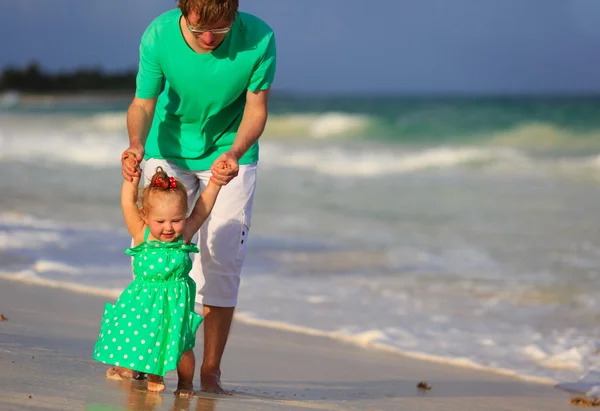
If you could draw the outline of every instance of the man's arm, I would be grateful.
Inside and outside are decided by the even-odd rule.
[[[248,90],[246,96],[246,102],[242,119],[232,146],[230,150],[222,154],[212,165],[211,170],[215,179],[221,184],[226,184],[238,174],[239,168],[238,161],[254,143],[256,143],[263,132],[266,124],[268,113],[268,100],[270,89],[266,89],[253,92]],[[217,166],[223,160],[228,166],[223,168]]]
[[[134,176],[139,177],[141,173],[138,167],[144,156],[144,148],[145,142],[152,124],[157,98],[142,99],[135,96],[127,111],[127,126],[129,138],[129,146],[122,155],[122,173],[124,178],[131,182]],[[137,166],[133,167],[131,162],[123,161],[128,157],[134,157],[137,161]]]

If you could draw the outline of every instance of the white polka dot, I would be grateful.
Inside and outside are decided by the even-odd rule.
[[[106,351],[108,348],[108,346],[105,345],[104,348]]]
[[[131,327],[132,325],[131,321],[130,323],[129,321],[128,326]]]
[[[160,342],[156,342],[156,346],[160,346]]]
[[[145,340],[141,340],[141,344],[145,344]]]
[[[169,268],[167,267],[165,267],[165,271],[168,272],[169,270]]]
[[[162,262],[163,260],[164,259],[160,258],[159,257],[158,262]]]
[[[147,325],[145,324],[143,324],[143,328],[147,328]]]
[[[126,354],[122,357],[125,359],[129,358],[128,357],[128,355]]]
[[[138,331],[134,331],[134,335],[138,335],[139,334]]]
[[[118,326],[119,323],[117,322],[116,321],[114,325],[117,326]]]
[[[120,333],[121,335],[124,334],[124,330],[121,330]]]
[[[152,353],[152,350],[150,349],[148,349],[148,353]]]
[[[155,318],[153,318],[152,317],[151,322],[155,322]]]
[[[116,342],[116,338],[114,338],[113,337],[112,342]]]
[[[130,363],[130,366],[133,367],[136,365],[134,363]]]
[[[150,368],[149,364],[148,366],[147,364],[146,369],[149,370]]]
[[[172,259],[171,262],[174,263],[175,263],[175,259]]]
[[[141,317],[142,316],[138,315],[137,314],[136,319],[140,319]]]
[[[109,358],[113,358],[113,354],[111,354],[110,353]]]
[[[139,358],[139,360],[143,360],[144,358],[144,357],[140,355]]]
[[[136,352],[135,351],[138,349],[136,347],[132,347],[132,351]]]
[[[153,337],[156,335],[154,333],[150,333],[150,336]]]
[[[180,303],[180,307],[184,307],[184,304],[182,303]]]
[[[129,343],[130,341],[130,339],[128,338],[126,338],[125,342]]]
[[[149,267],[150,269],[154,269],[154,265],[150,265]]]
[[[126,318],[126,315],[124,314],[123,313],[122,318]]]
[[[170,357],[169,360],[172,361],[173,361],[173,357]]]
[[[119,366],[120,363],[119,362],[115,362],[115,365],[118,366]]]
[[[162,314],[163,312],[162,308],[160,311],[159,309],[159,314]]]
[[[107,330],[109,331],[106,333],[111,334],[111,330]]]
[[[120,351],[122,348],[123,347],[119,346],[116,348]]]
[[[131,311],[134,312],[135,312],[135,308],[131,308]]]
[[[125,304],[121,304],[122,309],[124,306],[125,308]]]

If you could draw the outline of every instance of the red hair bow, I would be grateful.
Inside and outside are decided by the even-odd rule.
[[[156,187],[176,189],[177,187],[177,182],[175,178],[170,176],[168,182],[163,180],[161,177],[157,177],[154,182],[153,187]]]

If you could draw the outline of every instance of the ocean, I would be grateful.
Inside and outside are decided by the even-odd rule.
[[[376,96],[295,96],[273,94],[269,122],[261,141],[258,181],[248,253],[244,268],[237,316],[242,321],[338,339],[345,342],[453,364],[489,369],[543,382],[583,381],[600,384],[599,346],[600,278],[600,97],[453,98]],[[120,205],[120,153],[127,145],[125,122],[126,98],[22,98],[8,94],[0,98],[0,277],[115,298],[131,279],[130,260],[122,253],[130,241],[122,220]]]

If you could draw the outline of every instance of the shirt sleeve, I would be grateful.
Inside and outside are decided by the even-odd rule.
[[[143,36],[141,41],[139,50],[140,58],[138,71],[136,79],[136,97],[141,98],[153,98],[158,96],[162,88],[163,78],[163,73],[160,66],[158,56],[156,39],[152,32],[147,31]]]
[[[276,68],[276,48],[275,37],[272,32],[268,37],[268,43],[264,53],[255,68],[249,81],[248,90],[252,92],[269,89],[274,79]]]

